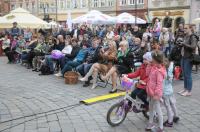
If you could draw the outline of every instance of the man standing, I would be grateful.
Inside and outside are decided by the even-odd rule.
[[[17,26],[17,22],[15,22],[14,21],[13,26],[11,29],[10,33],[12,37],[16,37],[22,34],[22,32]]]

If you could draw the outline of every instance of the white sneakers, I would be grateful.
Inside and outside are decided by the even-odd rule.
[[[63,75],[62,76],[61,72],[60,72],[56,74],[53,74],[58,77],[62,77]]]
[[[80,81],[84,81],[82,82],[88,81],[88,78],[84,77],[85,78],[81,78]]]

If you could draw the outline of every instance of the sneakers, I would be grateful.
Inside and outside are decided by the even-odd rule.
[[[192,95],[191,92],[186,91],[180,95],[184,96],[191,96]]]
[[[180,91],[179,90],[178,94],[181,94],[185,92],[186,90],[185,89]]]
[[[164,130],[158,127],[159,128],[155,128],[155,127],[151,129],[151,132],[164,132]]]
[[[148,123],[145,129],[147,131],[151,131],[154,127],[155,129],[155,125],[150,123]]]
[[[169,123],[168,120],[166,121],[162,124],[166,127],[173,127],[173,122]]]
[[[181,119],[178,117],[174,117],[173,120],[174,123],[179,123],[177,122]]]
[[[60,71],[59,73],[55,74],[54,75],[58,77],[62,77],[62,75]]]
[[[86,77],[82,78],[79,80],[84,82],[88,81],[88,78],[84,78]]]

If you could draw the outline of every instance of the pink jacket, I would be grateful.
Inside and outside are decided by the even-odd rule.
[[[164,79],[166,75],[166,70],[164,66],[160,65],[151,65],[146,68],[146,73],[148,77],[146,89],[147,95],[154,98],[155,99],[159,100],[162,96],[163,92],[163,85]]]

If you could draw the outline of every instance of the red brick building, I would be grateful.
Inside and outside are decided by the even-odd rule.
[[[10,0],[0,0],[0,16],[2,16],[8,13],[9,13],[10,9]]]

